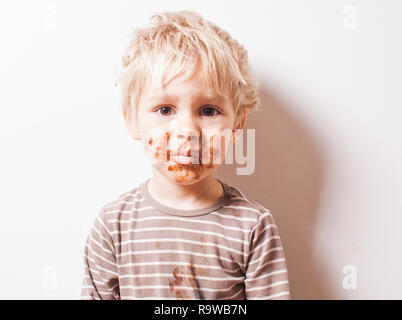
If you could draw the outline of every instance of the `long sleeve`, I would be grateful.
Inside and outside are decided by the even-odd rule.
[[[250,242],[246,270],[245,287],[246,299],[279,299],[284,300],[291,299],[289,289],[287,267],[284,253],[278,230],[273,217],[269,211],[260,216],[255,226],[250,234]]]
[[[116,259],[112,236],[108,230],[106,217],[104,211],[101,210],[94,221],[91,228],[85,244],[84,255],[84,273],[81,290],[81,300],[116,300],[120,299],[119,288],[119,284]]]

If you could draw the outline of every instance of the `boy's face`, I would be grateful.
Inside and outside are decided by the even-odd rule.
[[[235,115],[234,108],[230,99],[226,94],[214,95],[201,78],[197,75],[191,79],[175,78],[163,88],[149,83],[143,89],[138,105],[137,114],[137,121],[132,122],[125,116],[129,130],[134,139],[142,140],[147,154],[154,168],[170,180],[182,184],[191,184],[202,179],[211,174],[223,162],[229,144],[234,142],[232,130],[235,124]],[[242,128],[246,118],[245,111],[238,127]]]

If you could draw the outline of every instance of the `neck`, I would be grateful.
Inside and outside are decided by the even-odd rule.
[[[192,184],[186,185],[181,185],[171,181],[161,174],[157,170],[153,168],[153,176],[147,184],[147,190],[156,200],[168,206],[179,209],[199,209],[215,203],[223,195],[223,189],[220,183],[214,178],[212,174]]]

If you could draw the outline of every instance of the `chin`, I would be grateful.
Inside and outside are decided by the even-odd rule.
[[[177,175],[173,177],[173,179],[177,184],[184,185],[191,185],[195,183],[201,179],[197,178],[199,179],[194,178],[190,178],[183,176]]]

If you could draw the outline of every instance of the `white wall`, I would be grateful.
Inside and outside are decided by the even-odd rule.
[[[193,9],[231,32],[248,50],[252,66],[260,83],[264,111],[249,116],[246,128],[256,128],[257,148],[256,170],[252,176],[236,176],[233,169],[220,168],[217,175],[236,185],[248,195],[270,209],[277,221],[288,261],[291,291],[294,299],[401,299],[402,270],[402,201],[401,197],[402,177],[401,119],[402,115],[402,61],[401,22],[402,5],[401,1],[312,1],[205,1],[190,5],[188,1],[131,1],[9,1],[0,3],[0,134],[1,144],[0,171],[1,217],[0,232],[2,281],[0,299],[75,299],[79,297],[82,272],[83,245],[91,224],[101,206],[137,185],[152,174],[139,143],[130,140],[119,112],[113,73],[131,28],[146,24],[150,15],[161,10]],[[356,269],[356,289],[347,289],[343,268],[349,265]]]

